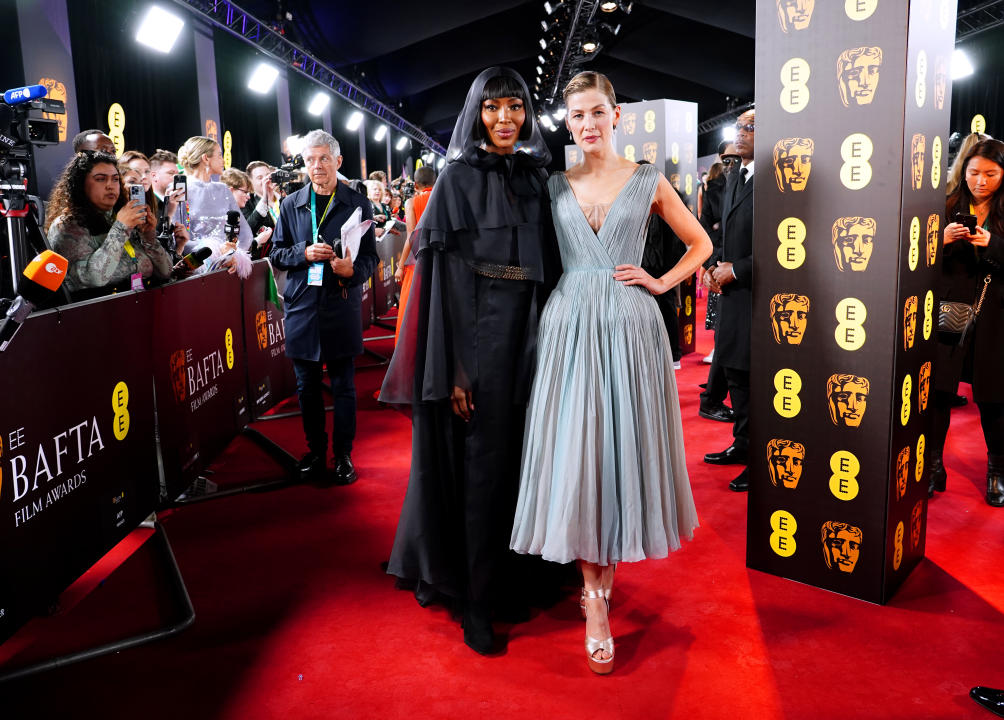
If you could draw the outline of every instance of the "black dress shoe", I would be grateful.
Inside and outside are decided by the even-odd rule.
[[[484,655],[490,655],[496,651],[494,633],[487,610],[479,606],[468,604],[464,609],[462,624],[465,644],[478,653]]]
[[[316,482],[322,480],[325,472],[325,468],[324,453],[307,452],[296,465],[296,470],[301,482]]]
[[[966,406],[968,402],[968,397],[956,394],[950,401],[950,407],[954,408]]]
[[[357,475],[350,457],[349,453],[342,453],[335,459],[334,484],[341,486],[352,484],[357,480]]]
[[[928,491],[929,497],[933,497],[935,491],[942,492],[946,491],[947,473],[944,467],[942,458],[937,457],[932,460],[929,473],[929,486]]]
[[[973,700],[986,709],[1000,717],[1004,717],[1004,690],[978,686],[971,689],[970,696]]]
[[[704,462],[710,464],[723,465],[734,464],[745,465],[748,461],[748,450],[738,448],[734,445],[732,445],[722,452],[714,453],[709,453],[704,456]]]
[[[748,468],[745,468],[735,479],[730,482],[729,489],[735,492],[744,492],[748,491],[749,485]]]
[[[732,409],[723,404],[719,405],[699,408],[699,416],[711,420],[730,423],[734,422],[734,414]]]

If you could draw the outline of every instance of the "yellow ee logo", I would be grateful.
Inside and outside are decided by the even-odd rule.
[[[650,133],[655,132],[656,120],[656,115],[654,111],[649,110],[644,113],[643,119],[645,132]]]
[[[872,169],[869,162],[874,150],[873,144],[869,136],[863,133],[853,133],[845,138],[841,145],[840,152],[844,163],[840,170],[840,178],[845,187],[852,190],[858,190],[867,186],[872,176]]]
[[[860,488],[857,478],[860,471],[860,463],[854,454],[845,450],[839,450],[831,455],[830,462],[831,476],[829,482],[829,489],[835,498],[845,501],[849,501],[857,497]]]
[[[225,338],[226,360],[228,369],[233,369],[234,361],[233,334],[230,328],[228,328],[225,334]]]
[[[934,302],[933,291],[930,290],[925,294],[924,307],[923,336],[925,340],[929,339],[933,330],[933,316]]]
[[[926,77],[928,65],[926,51],[920,50],[917,55],[916,70],[917,75],[915,85],[915,100],[918,108],[923,107],[926,99]]]
[[[971,131],[974,133],[984,133],[986,129],[986,122],[985,117],[981,114],[977,114],[972,118],[971,125]]]
[[[692,194],[693,190],[693,177],[689,172],[685,176],[685,193],[688,195]]]
[[[125,113],[123,108],[120,104],[116,102],[109,107],[107,118],[109,129],[109,136],[115,147],[117,156],[120,156],[125,150],[125,141],[123,132],[125,125]]]
[[[803,244],[806,238],[806,226],[799,218],[791,217],[783,219],[778,227],[777,234],[780,245],[777,251],[777,258],[779,263],[783,268],[791,270],[798,268],[805,262],[806,252]]]
[[[780,416],[791,419],[800,413],[801,403],[798,394],[802,387],[802,382],[798,373],[791,369],[781,369],[774,375],[774,384],[776,391],[773,402],[776,411]]]
[[[855,21],[862,21],[870,17],[875,11],[878,4],[878,0],[845,0],[845,12],[848,18]]]
[[[940,136],[935,136],[932,143],[932,156],[931,179],[932,188],[937,189],[940,183],[941,176],[942,142]]]
[[[923,476],[924,470],[924,455],[926,447],[926,441],[925,437],[922,433],[918,439],[916,449],[915,481],[920,482]]]
[[[911,408],[912,378],[908,373],[904,378],[902,385],[901,393],[902,405],[901,403],[900,417],[901,425],[906,426],[910,417]]]
[[[793,58],[784,63],[781,69],[781,78],[782,88],[780,98],[781,107],[788,113],[798,113],[809,105],[810,93],[807,84],[811,70],[807,61],[801,58]]]
[[[632,162],[636,162],[636,150],[634,145],[630,144],[624,146],[624,158]]]
[[[898,570],[900,567],[902,562],[904,550],[903,542],[905,529],[902,521],[899,521],[896,527],[894,537],[894,547],[893,566],[894,570]]]
[[[684,311],[686,316],[690,316],[693,311],[693,298],[689,295],[685,297],[684,307]]]
[[[671,162],[675,164],[679,164],[679,145],[676,141],[671,144]]]
[[[224,132],[223,141],[223,157],[225,169],[229,169],[232,165],[232,137],[230,131],[228,130]]]
[[[123,381],[119,381],[115,386],[113,390],[112,401],[112,408],[114,412],[113,421],[113,432],[116,439],[120,441],[124,440],[129,431],[130,415],[128,410],[129,392],[127,384]]]
[[[863,302],[855,298],[846,298],[837,303],[835,314],[838,322],[834,335],[837,345],[845,350],[856,351],[864,345],[866,338],[866,334],[863,324],[867,318],[867,309]]]
[[[908,267],[911,271],[915,271],[919,262],[919,255],[920,223],[919,218],[915,216],[911,219],[909,234]]]
[[[796,552],[795,534],[797,530],[797,522],[792,514],[784,510],[778,510],[771,514],[770,523],[772,531],[769,539],[772,550],[781,557],[790,557]]]

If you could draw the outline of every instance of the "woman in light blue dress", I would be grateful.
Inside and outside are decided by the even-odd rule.
[[[662,318],[654,298],[693,274],[712,251],[711,241],[664,176],[652,165],[637,165],[620,157],[611,142],[620,113],[610,81],[600,73],[584,72],[574,77],[565,89],[566,123],[585,160],[580,165],[550,178],[549,188],[563,269],[561,280],[547,302],[540,321],[537,367],[525,428],[519,497],[511,540],[511,549],[561,563],[578,560],[583,576],[582,606],[586,617],[586,651],[590,669],[602,674],[612,671],[614,650],[607,613],[616,562],[665,557],[699,526],[685,462],[680,412],[671,351]],[[647,222],[653,211],[663,218],[687,246],[687,252],[669,272],[656,279],[640,268]]]

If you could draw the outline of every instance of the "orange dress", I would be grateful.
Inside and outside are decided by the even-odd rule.
[[[398,306],[395,337],[395,346],[396,346],[401,329],[413,278],[414,267],[413,263],[412,265],[405,265],[403,269],[403,276]],[[415,215],[416,227],[424,211],[431,193],[431,188],[415,195],[413,199],[413,207]],[[402,257],[400,262],[406,262],[407,258]]]

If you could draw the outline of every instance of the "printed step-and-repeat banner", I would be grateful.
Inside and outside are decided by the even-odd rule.
[[[925,437],[930,436],[929,394],[937,323],[935,296],[945,200],[944,179],[950,91],[947,70],[954,46],[956,0],[849,0],[842,2],[757,0],[756,152],[751,437],[747,562],[750,567],[872,602],[886,603],[924,554],[927,498]]]

